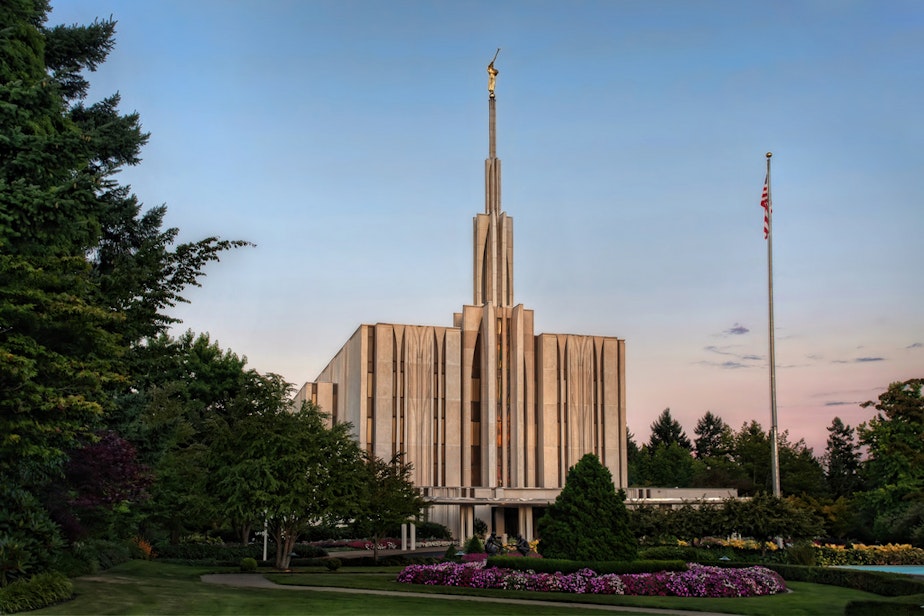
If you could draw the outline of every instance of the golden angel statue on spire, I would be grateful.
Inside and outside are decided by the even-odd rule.
[[[496,52],[494,57],[487,67],[488,76],[488,88],[491,98],[494,98],[495,85],[496,81],[496,76],[498,75],[499,71],[494,67],[494,63],[501,48],[498,48]]]

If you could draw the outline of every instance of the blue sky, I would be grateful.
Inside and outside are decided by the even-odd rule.
[[[123,112],[138,111],[151,138],[141,165],[121,175],[146,205],[168,205],[167,222],[189,241],[212,235],[257,243],[223,258],[175,312],[185,328],[207,333],[262,372],[277,372],[296,385],[312,380],[361,322],[451,325],[452,313],[471,300],[471,218],[483,208],[483,160],[487,155],[487,65],[497,48],[498,155],[503,161],[503,209],[515,219],[515,298],[536,312],[536,331],[620,336],[627,341],[628,423],[641,442],[665,406],[692,436],[696,421],[709,409],[735,428],[752,419],[770,425],[767,348],[767,252],[759,204],[767,151],[772,151],[778,426],[822,452],[833,416],[855,426],[872,415],[857,403],[874,398],[892,381],[924,376],[924,207],[924,5],[916,1],[680,1],[541,2],[53,0],[50,23],[86,23],[111,16],[118,21],[116,49],[92,77],[91,101],[120,91]]]

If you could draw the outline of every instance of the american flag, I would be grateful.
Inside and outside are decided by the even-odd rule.
[[[769,173],[767,174],[763,188],[761,200],[761,206],[764,211],[764,238],[768,240],[770,229],[770,220],[771,206],[769,194]]]

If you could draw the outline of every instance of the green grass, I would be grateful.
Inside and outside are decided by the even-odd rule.
[[[502,598],[529,599],[577,604],[588,603],[647,608],[659,608],[732,613],[757,616],[781,614],[804,615],[841,615],[848,601],[860,599],[885,599],[874,594],[837,587],[795,582],[787,584],[793,592],[775,596],[737,599],[717,599],[572,595],[561,593],[534,593],[518,591],[482,590],[399,584],[393,580],[401,567],[383,567],[363,569],[343,568],[335,572],[317,569],[291,574],[266,573],[268,578],[285,585],[321,586],[407,592],[401,597],[358,595],[310,590],[298,591],[282,589],[247,589],[205,584],[198,577],[204,573],[235,572],[231,568],[195,567],[133,560],[96,576],[74,579],[76,598],[69,602],[34,612],[38,614],[230,614],[329,614],[333,615],[368,614],[373,604],[375,615],[419,613],[439,615],[474,614],[485,616],[496,614],[561,614],[564,608],[557,606],[518,605],[496,602],[476,603],[458,598],[439,599],[436,594]],[[601,614],[599,610],[576,608],[567,609],[568,615]]]

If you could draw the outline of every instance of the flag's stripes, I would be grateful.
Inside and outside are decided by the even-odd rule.
[[[763,228],[764,232],[764,237],[766,240],[769,236],[770,228],[770,221],[771,205],[769,195],[769,173],[767,174],[763,188],[761,200],[761,206],[764,210],[764,224]]]

